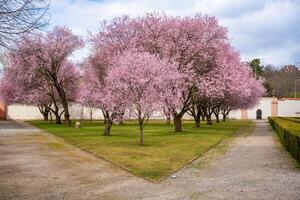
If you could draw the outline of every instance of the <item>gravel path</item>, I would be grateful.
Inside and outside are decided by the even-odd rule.
[[[277,200],[300,200],[300,170],[296,168],[293,160],[282,148],[274,136],[266,121],[258,121],[254,133],[245,138],[237,138],[225,155],[216,157],[207,168],[199,167],[204,160],[198,159],[175,174],[177,178],[169,178],[158,184],[151,183],[135,176],[106,162],[63,142],[59,139],[32,127],[10,121],[0,121],[0,199],[112,199],[229,199],[234,200],[238,199]]]

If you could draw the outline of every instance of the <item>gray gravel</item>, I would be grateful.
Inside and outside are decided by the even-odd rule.
[[[296,164],[287,152],[283,149],[270,129],[266,121],[258,121],[255,131],[249,137],[236,139],[226,154],[215,158],[208,167],[199,168],[200,159],[191,164],[174,174],[177,178],[169,178],[158,184],[151,183],[135,176],[115,166],[65,143],[61,140],[30,126],[9,121],[1,121],[0,126],[0,199],[134,199],[229,199],[234,200],[238,199],[277,200],[300,200],[300,170],[296,168]]]

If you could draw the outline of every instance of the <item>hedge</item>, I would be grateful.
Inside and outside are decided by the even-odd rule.
[[[300,123],[300,119],[295,117],[280,117],[278,118],[288,120],[293,122]]]
[[[269,117],[268,119],[273,129],[278,135],[282,144],[285,148],[288,152],[289,151],[292,156],[300,163],[300,124],[284,118],[273,118]]]

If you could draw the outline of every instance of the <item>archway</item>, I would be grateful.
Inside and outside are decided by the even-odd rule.
[[[262,110],[260,109],[259,108],[256,112],[256,119],[262,119]]]

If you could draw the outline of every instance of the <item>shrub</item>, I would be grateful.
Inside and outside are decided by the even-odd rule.
[[[283,118],[274,118],[268,117],[270,124],[275,132],[277,133],[283,146],[284,146],[287,151],[289,151],[292,156],[300,163],[300,124],[292,120]]]

